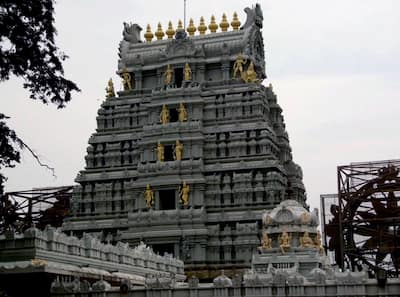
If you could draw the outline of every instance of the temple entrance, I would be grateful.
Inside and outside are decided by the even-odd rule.
[[[174,73],[175,83],[176,85],[179,89],[182,85],[183,77],[183,68],[176,68],[174,69]]]
[[[175,190],[160,190],[159,193],[159,210],[166,210],[175,209],[176,207],[176,195]]]
[[[173,145],[165,145],[164,148],[164,161],[174,161]]]

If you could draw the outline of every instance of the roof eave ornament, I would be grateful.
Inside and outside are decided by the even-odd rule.
[[[254,7],[251,8],[247,7],[243,10],[246,12],[247,16],[247,17],[245,24],[239,29],[243,30],[248,28],[254,25],[254,24],[261,29],[263,26],[263,13],[260,4],[257,3]]]

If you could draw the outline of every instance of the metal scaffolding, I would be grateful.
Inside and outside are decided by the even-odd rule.
[[[22,232],[31,226],[35,226],[39,228],[44,228],[47,224],[56,227],[60,227],[64,219],[69,213],[73,186],[61,186],[63,187],[41,188],[23,191],[9,192],[0,197],[0,235],[8,230],[13,230],[17,232]]]

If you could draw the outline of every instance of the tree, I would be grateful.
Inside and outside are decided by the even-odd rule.
[[[55,42],[56,30],[54,26],[54,8],[55,0],[36,0],[32,1],[2,0],[0,4],[0,81],[6,81],[13,75],[24,79],[23,87],[30,91],[30,98],[40,101],[45,104],[50,103],[56,104],[58,108],[63,108],[71,98],[71,92],[80,91],[76,84],[64,77],[64,71],[62,63],[68,57],[60,51]],[[7,116],[0,112],[0,170],[5,167],[13,167],[20,162],[20,150],[24,148],[28,149],[42,166],[47,166],[41,163],[36,154],[17,135],[14,130],[7,126]],[[0,173],[0,197],[3,193],[3,188],[6,177]]]

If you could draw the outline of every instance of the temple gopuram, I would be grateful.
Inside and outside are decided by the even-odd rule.
[[[301,168],[294,163],[281,109],[271,84],[267,87],[261,84],[266,77],[264,46],[262,35],[263,17],[260,5],[246,9],[247,18],[242,27],[236,13],[229,24],[225,13],[218,25],[213,15],[208,27],[202,18],[197,29],[191,19],[185,30],[180,22],[175,30],[170,22],[165,33],[160,23],[154,33],[148,24],[142,41],[140,34],[142,28],[136,24],[124,24],[123,37],[119,47],[118,73],[124,89],[117,91],[111,78],[106,89],[106,98],[98,111],[96,132],[90,137],[86,158],[86,167],[78,175],[73,195],[73,215],[63,224],[63,231],[80,237],[84,232],[95,234],[103,241],[122,241],[134,246],[142,241],[161,255],[167,253],[184,260],[186,273],[204,279],[212,279],[223,269],[230,275],[249,267],[252,256],[259,244],[262,211],[276,206],[285,199],[292,199],[305,206],[305,190],[303,185]]]

